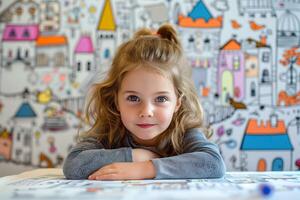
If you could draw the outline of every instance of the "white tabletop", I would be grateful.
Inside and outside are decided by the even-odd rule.
[[[72,200],[89,198],[112,199],[140,199],[144,200],[161,199],[174,199],[178,200],[183,199],[216,199],[220,200],[235,199],[261,199],[276,200],[289,199],[287,200],[299,199],[300,195],[300,172],[228,172],[224,178],[220,179],[198,179],[164,180],[145,180],[123,181],[101,181],[79,180],[65,180],[61,169],[38,169],[11,176],[0,178],[0,200],[13,199],[62,199],[72,199]],[[271,194],[266,196],[262,195],[262,188],[271,189]]]

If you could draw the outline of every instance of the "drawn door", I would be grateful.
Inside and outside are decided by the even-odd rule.
[[[266,165],[266,160],[264,159],[260,159],[257,166],[257,171],[266,171],[267,163]]]
[[[222,77],[221,87],[222,95],[222,103],[224,103],[228,102],[228,98],[231,97],[233,97],[233,77],[231,72],[227,70],[223,72]]]
[[[275,158],[272,163],[272,171],[283,171],[283,162],[282,158]]]

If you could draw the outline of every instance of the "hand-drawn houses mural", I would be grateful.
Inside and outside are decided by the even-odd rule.
[[[130,38],[137,29],[146,26],[154,30],[162,23],[168,22],[174,25],[180,36],[198,94],[205,110],[207,124],[213,128],[214,134],[211,140],[218,144],[229,171],[300,170],[300,2],[285,0],[238,0],[234,1],[222,0],[165,0],[147,1],[137,0],[133,1],[119,0],[14,0],[0,1],[0,167],[2,171],[10,164],[21,166],[46,167],[57,167],[61,166],[65,156],[75,143],[78,133],[86,127],[83,115],[86,93],[91,84],[102,78],[109,66],[118,45]]]

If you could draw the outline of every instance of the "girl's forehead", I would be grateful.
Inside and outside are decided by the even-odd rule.
[[[167,77],[160,73],[156,71],[143,68],[137,68],[137,69],[127,72],[124,77],[121,83],[121,91],[122,89],[141,90],[174,90],[174,86],[172,81]]]

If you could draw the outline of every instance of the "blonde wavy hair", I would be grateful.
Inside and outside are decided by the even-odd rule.
[[[184,149],[183,138],[187,130],[194,128],[201,128],[208,138],[208,132],[203,123],[203,110],[200,103],[187,66],[186,60],[183,55],[183,51],[175,30],[171,25],[165,24],[160,27],[155,34],[148,29],[142,29],[136,32],[132,39],[122,44],[118,49],[112,63],[106,78],[102,82],[94,84],[91,89],[86,109],[85,116],[91,127],[84,135],[97,137],[106,148],[116,148],[124,146],[126,135],[129,133],[122,123],[120,115],[117,106],[117,96],[122,81],[127,72],[142,67],[158,73],[168,78],[173,82],[176,94],[181,103],[179,110],[175,113],[169,126],[164,132],[159,135],[157,149],[161,156],[167,156],[176,155],[182,153]]]

